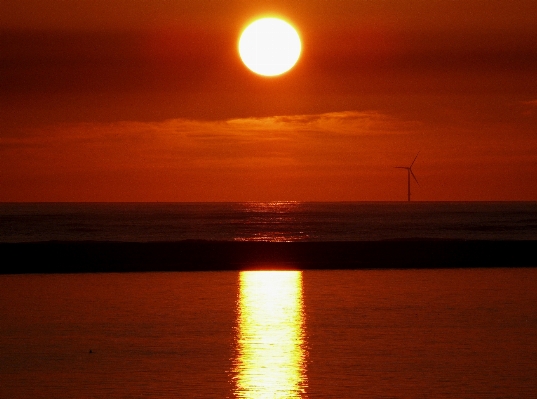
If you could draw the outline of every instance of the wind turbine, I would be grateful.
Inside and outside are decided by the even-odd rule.
[[[419,187],[419,183],[412,170],[412,167],[416,159],[419,154],[419,151],[418,153],[409,167],[394,167],[397,168],[402,169],[406,169],[408,174],[408,200],[410,203],[411,197],[411,190],[410,181],[411,181],[410,177],[412,174],[412,176],[418,185]]]

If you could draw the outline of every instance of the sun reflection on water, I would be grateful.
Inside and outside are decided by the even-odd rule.
[[[236,356],[234,360],[235,384],[235,397],[240,398],[260,399],[265,398],[304,398],[307,384],[306,369],[306,357],[305,326],[302,293],[302,271],[242,271],[240,275],[240,291],[238,305],[238,326],[236,342]]]
[[[233,239],[237,241],[255,241],[286,242],[299,241],[308,239],[308,234],[302,228],[297,218],[304,203],[292,201],[275,201],[271,202],[254,202],[241,204],[245,217],[241,225],[243,233]]]

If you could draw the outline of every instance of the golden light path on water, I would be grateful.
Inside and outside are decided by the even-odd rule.
[[[302,292],[302,271],[242,271],[240,275],[240,290],[238,304],[238,324],[235,365],[235,397],[240,398],[256,399],[303,398],[307,387],[305,327]]]

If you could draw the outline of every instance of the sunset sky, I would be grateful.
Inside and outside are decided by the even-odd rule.
[[[2,0],[0,7],[0,201],[257,201],[280,200],[335,201],[406,201],[407,173],[395,166],[408,166],[420,150],[413,170],[421,186],[412,184],[413,201],[489,200],[537,200],[537,2],[533,0],[345,0],[339,1],[171,0]],[[266,78],[252,73],[241,62],[237,48],[240,33],[254,18],[266,16],[280,16],[295,26],[302,39],[302,55],[295,67],[282,76]]]

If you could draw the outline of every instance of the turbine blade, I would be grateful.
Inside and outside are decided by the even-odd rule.
[[[420,152],[419,150],[418,152],[410,166],[410,169],[412,167]]]
[[[418,186],[420,185],[417,179],[411,169],[409,169],[412,176],[418,185]]]

